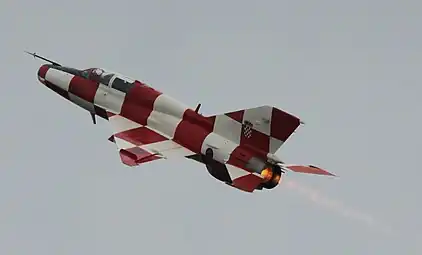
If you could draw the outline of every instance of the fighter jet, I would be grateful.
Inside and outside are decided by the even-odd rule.
[[[275,107],[266,105],[253,108],[232,111],[218,115],[204,116],[199,112],[201,103],[194,110],[141,81],[101,68],[79,69],[65,66],[36,54],[26,52],[49,63],[38,68],[38,80],[48,88],[90,113],[93,123],[96,124],[96,116],[110,122],[113,132],[108,140],[115,143],[122,163],[131,167],[162,159],[181,158],[190,159],[204,164],[210,175],[222,182],[230,186],[246,192],[254,192],[255,190],[272,189],[279,185],[284,174],[289,171],[323,175],[334,175],[316,166],[306,165],[286,164],[274,154],[278,150],[303,122],[297,117]]]

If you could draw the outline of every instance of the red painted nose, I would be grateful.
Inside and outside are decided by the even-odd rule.
[[[47,72],[49,68],[49,65],[45,64],[46,65],[43,65],[39,68],[38,73],[38,78],[41,83],[45,84],[45,77]]]

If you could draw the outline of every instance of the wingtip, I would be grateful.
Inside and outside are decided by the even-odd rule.
[[[338,178],[339,176],[335,174],[327,172],[329,173],[326,175],[331,176],[335,178]]]
[[[309,165],[309,167],[316,169],[318,169],[320,171],[319,174],[329,176],[338,177],[338,176],[321,168],[313,165]]]

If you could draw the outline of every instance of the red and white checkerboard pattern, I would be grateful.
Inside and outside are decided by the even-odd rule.
[[[266,160],[268,153],[273,153],[281,146],[300,124],[300,119],[273,107],[264,106],[207,117],[198,114],[186,106],[166,95],[138,81],[127,94],[104,85],[55,69],[42,66],[39,71],[39,80],[59,94],[80,106],[103,117],[108,119],[113,129],[113,139],[119,149],[123,163],[133,166],[146,162],[162,158],[179,157],[187,157],[196,154],[205,154],[206,149],[211,148],[215,151],[214,159],[225,164],[233,181],[232,186],[248,191],[253,191],[262,181],[262,177],[257,173],[252,173],[246,169],[246,164],[253,156]]]
[[[278,109],[270,106],[263,106],[259,107],[236,111],[216,116],[214,131],[215,132],[225,137],[230,137],[231,140],[240,145],[248,145],[260,151],[262,155],[269,153],[274,154],[297,128],[299,127],[301,123],[300,119]]]

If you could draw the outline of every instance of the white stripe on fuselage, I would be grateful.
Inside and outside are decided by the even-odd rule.
[[[167,95],[161,94],[156,99],[154,102],[153,109],[147,120],[147,125],[155,130],[159,131],[161,134],[170,139],[174,137],[177,127],[182,120],[184,114],[188,107],[175,100]]]
[[[49,68],[45,75],[45,80],[62,89],[66,91],[70,91],[69,90],[70,83],[74,76],[74,75],[52,68]]]
[[[102,84],[99,84],[99,86],[96,92],[94,99],[94,104],[106,110],[115,114],[120,114],[121,110],[126,94],[122,92]]]

